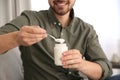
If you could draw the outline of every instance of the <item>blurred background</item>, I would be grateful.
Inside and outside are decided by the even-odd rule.
[[[84,20],[84,21],[93,25],[97,33],[102,47],[105,52],[106,55],[110,61],[114,61],[119,62],[120,65],[119,59],[120,61],[120,0],[76,0],[76,2],[74,6],[75,16],[77,16]],[[27,10],[33,10],[37,11],[42,10],[49,9],[48,0],[0,0],[0,26],[4,25],[7,21],[8,22],[13,19],[17,16],[19,16],[22,11]],[[13,54],[14,54],[17,59],[18,63],[17,61],[16,64],[21,66],[16,72],[20,72],[20,70],[22,67],[21,65],[22,63],[20,59],[20,52],[19,51],[16,47],[12,52],[7,52]],[[5,54],[7,55],[0,55],[0,67],[1,68],[1,63],[3,63],[5,57],[8,57],[9,54]],[[113,74],[113,75],[118,74],[120,74],[120,68],[113,68],[114,73]],[[11,68],[7,70],[13,69],[12,66],[17,67],[16,69],[19,67],[17,66],[11,65]],[[12,61],[11,57],[10,57],[6,59],[8,59]],[[1,77],[0,76],[0,80],[7,80],[5,79],[1,79]],[[16,76],[18,77],[22,77],[22,76],[21,72],[21,76]],[[6,65],[8,63],[6,60]],[[14,80],[16,79],[12,79],[10,80]],[[0,70],[1,71],[2,70],[4,69],[1,69]],[[5,64],[3,65],[4,67],[5,65]],[[15,54],[18,53],[19,53],[19,54]],[[2,74],[1,72],[0,75]],[[13,75],[15,74],[14,72]],[[13,59],[13,56],[12,57]]]

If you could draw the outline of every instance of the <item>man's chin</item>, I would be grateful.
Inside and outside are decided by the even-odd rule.
[[[56,14],[62,16],[68,13],[68,11],[55,11]]]

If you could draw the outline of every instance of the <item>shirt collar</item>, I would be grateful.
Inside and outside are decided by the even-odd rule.
[[[53,24],[59,24],[57,25],[61,24],[57,18],[56,17],[54,13],[52,8],[49,8],[48,15],[48,16],[50,20]],[[75,19],[74,14],[74,9],[72,8],[70,13],[71,21],[69,25],[69,26],[73,24]]]

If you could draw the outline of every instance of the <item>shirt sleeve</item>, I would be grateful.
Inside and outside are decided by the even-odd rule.
[[[20,16],[18,16],[14,19],[7,23],[1,27],[0,28],[0,34],[8,33],[11,32],[21,30],[19,29],[23,26],[28,26],[32,25],[36,24],[37,21],[35,15],[34,17],[35,12],[31,11],[23,11]],[[33,24],[33,23],[34,23],[35,24]]]
[[[99,44],[98,36],[93,28],[94,27],[90,27],[88,39],[87,43],[87,47],[86,50],[87,48],[85,55],[86,60],[87,60],[97,63],[101,66],[102,70],[102,76],[100,80],[104,80],[112,74],[112,68],[111,64],[107,58],[102,48],[101,47],[100,42]]]

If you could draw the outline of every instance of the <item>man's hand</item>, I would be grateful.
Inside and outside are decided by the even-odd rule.
[[[81,72],[91,79],[94,80],[99,80],[101,78],[102,74],[102,69],[100,65],[98,63],[87,61],[83,59],[82,60],[82,55],[79,50],[73,49],[71,50],[67,50],[69,51],[64,52],[61,61],[62,59],[63,68],[68,68],[75,69]],[[97,74],[94,74],[95,73]]]
[[[68,68],[79,69],[79,66],[82,61],[83,61],[81,53],[80,54],[79,50],[72,49],[74,50],[69,50],[63,53],[62,59],[63,67],[64,68]]]
[[[46,30],[43,29],[38,26],[23,26],[18,33],[17,38],[17,43],[18,41],[19,45],[28,46],[38,42],[42,40],[47,37]]]

